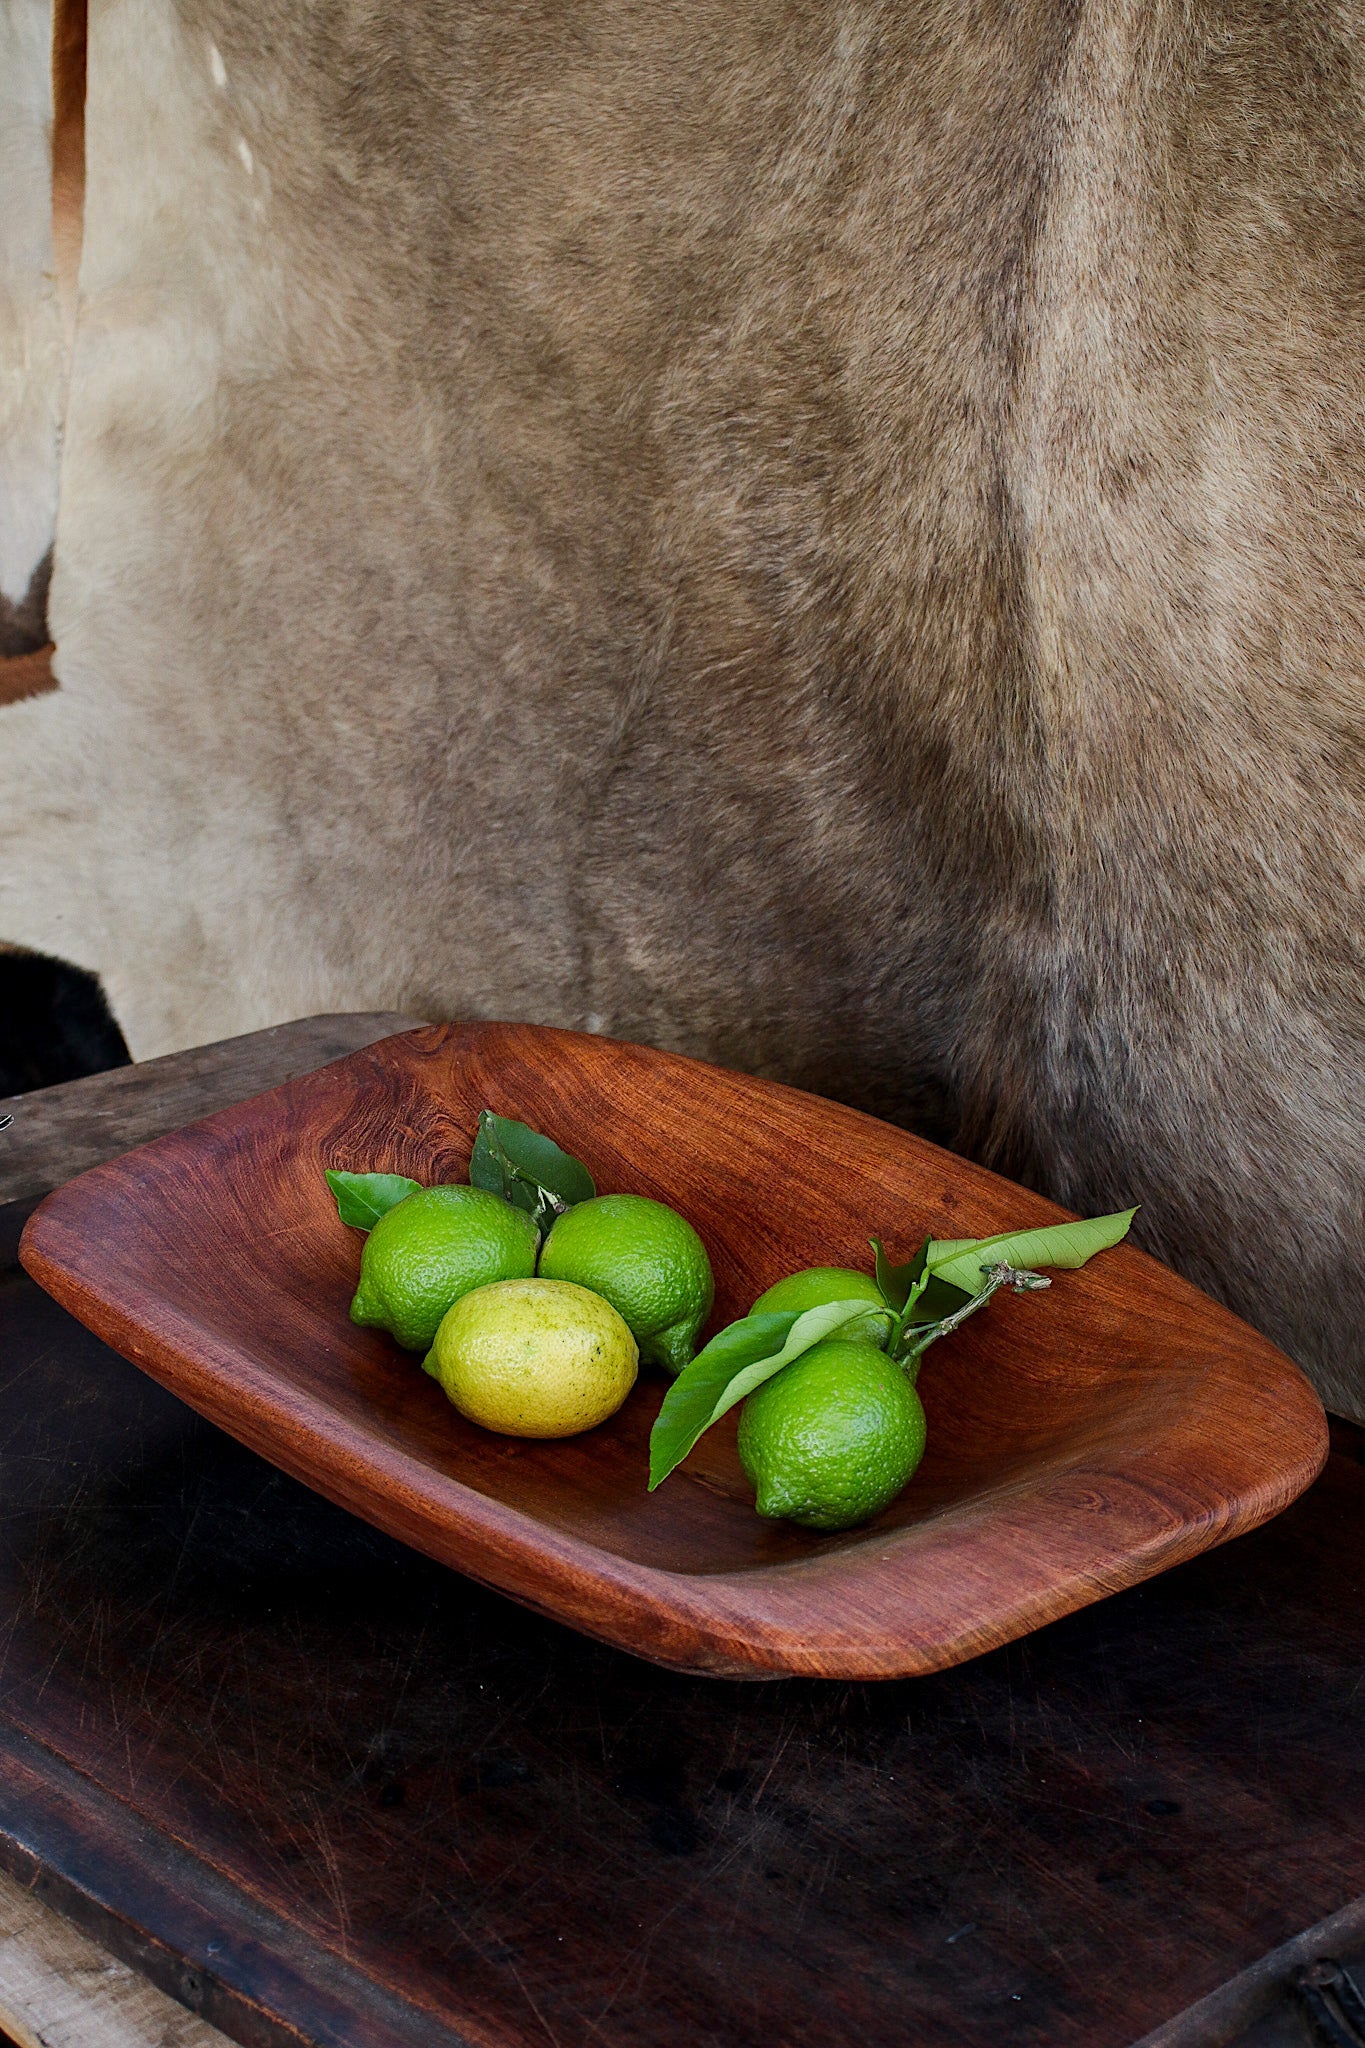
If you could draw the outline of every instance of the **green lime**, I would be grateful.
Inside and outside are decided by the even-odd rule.
[[[387,1330],[406,1350],[427,1350],[443,1316],[460,1296],[495,1281],[530,1277],[534,1273],[538,1233],[530,1217],[497,1195],[461,1184],[419,1189],[381,1217],[370,1232],[362,1255],[360,1279],[349,1313],[356,1324]]]
[[[741,1463],[756,1491],[757,1513],[770,1518],[787,1518],[819,1531],[847,1528],[869,1520],[889,1504],[912,1476],[923,1454],[927,1426],[919,1397],[900,1367],[872,1345],[832,1338],[811,1348],[749,1396],[741,1412],[737,1441]]]
[[[754,1301],[751,1312],[805,1311],[838,1300],[865,1300],[877,1304],[877,1310],[843,1327],[837,1334],[842,1340],[864,1342],[884,1348],[890,1331],[890,1317],[873,1277],[853,1269],[825,1266],[801,1270],[775,1283]]]
[[[521,1437],[556,1438],[578,1434],[605,1421],[623,1403],[637,1376],[638,1350],[634,1337],[616,1310],[599,1295],[575,1284],[535,1278],[504,1281],[464,1294],[443,1318],[425,1364],[459,1412],[487,1429]]]
[[[541,1251],[539,1270],[542,1277],[572,1281],[599,1293],[618,1310],[639,1342],[641,1357],[676,1374],[689,1362],[713,1302],[714,1284],[706,1249],[693,1227],[671,1207],[633,1193],[601,1196],[575,1205],[557,1219]]]

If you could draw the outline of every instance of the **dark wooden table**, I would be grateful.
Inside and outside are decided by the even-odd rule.
[[[1305,1960],[1365,1954],[1365,1436],[1343,1424],[1322,1481],[1269,1528],[975,1663],[927,1680],[881,1685],[710,1682],[669,1675],[571,1634],[416,1556],[294,1484],[198,1419],[56,1309],[14,1266],[18,1227],[35,1196],[85,1163],[398,1027],[382,1018],[319,1020],[15,1100],[0,1150],[0,1368],[5,1513],[0,1530],[0,1863],[241,2043],[419,2048],[508,2043],[609,2048],[981,2048],[1039,2043],[1123,2048],[1162,2023],[1166,2044],[1309,2042],[1342,2019],[1332,1994],[1286,1988]]]

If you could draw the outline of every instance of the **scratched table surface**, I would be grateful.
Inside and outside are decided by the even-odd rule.
[[[545,2043],[602,2048],[937,2048],[937,2044],[1128,2044],[1365,1891],[1365,1432],[1341,1425],[1324,1478],[1266,1529],[963,1668],[910,1683],[730,1683],[671,1675],[579,1637],[416,1555],[306,1491],[208,1425],[87,1334],[16,1270],[17,1223],[36,1193],[96,1155],[329,1059],[398,1022],[333,1017],[15,1100],[0,1168],[0,1448],[0,1864],[241,2043],[406,2048]]]

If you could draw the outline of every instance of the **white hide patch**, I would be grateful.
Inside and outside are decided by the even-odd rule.
[[[34,571],[52,542],[57,499],[58,438],[63,350],[60,312],[52,279],[50,144],[51,105],[49,0],[0,0],[0,295],[0,594],[13,602],[22,601]]]
[[[260,250],[257,187],[240,175],[247,146],[225,114],[222,59],[183,38],[169,0],[127,0],[91,11],[87,113],[87,205],[49,613],[62,688],[42,699],[0,710],[0,940],[38,948],[99,972],[136,1057],[334,1005],[337,994],[276,904],[298,893],[281,865],[275,815],[242,774],[222,731],[223,698],[178,627],[178,607],[148,595],[147,567],[164,550],[165,494],[178,475],[196,476],[216,449],[223,364],[270,364],[280,283]]]

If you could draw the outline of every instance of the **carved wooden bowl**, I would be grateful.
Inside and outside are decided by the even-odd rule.
[[[784,1273],[818,1262],[866,1266],[871,1233],[905,1259],[928,1233],[952,1239],[1060,1220],[1056,1206],[901,1130],[801,1092],[635,1046],[525,1025],[463,1024],[407,1032],[85,1173],[49,1197],[29,1221],[20,1256],[34,1278],[117,1350],[263,1457],[418,1549],[576,1628],[666,1666],[738,1677],[796,1673],[855,1679],[922,1673],[963,1660],[1254,1527],[1285,1507],[1316,1475],[1327,1452],[1323,1411],[1303,1376],[1269,1342],[1154,1260],[1125,1245],[1031,1297],[1003,1297],[927,1356],[920,1383],[929,1422],[928,1452],[909,1488],[871,1525],[831,1537],[760,1520],[736,1456],[734,1414],[715,1427],[656,1494],[646,1493],[647,1439],[665,1382],[645,1375],[618,1416],[587,1436],[545,1444],[491,1435],[461,1419],[415,1359],[347,1318],[363,1240],[338,1221],[322,1168],[389,1169],[426,1181],[463,1179],[480,1107],[543,1128],[588,1164],[601,1191],[634,1190],[673,1203],[700,1229],[716,1268],[716,1328]]]

